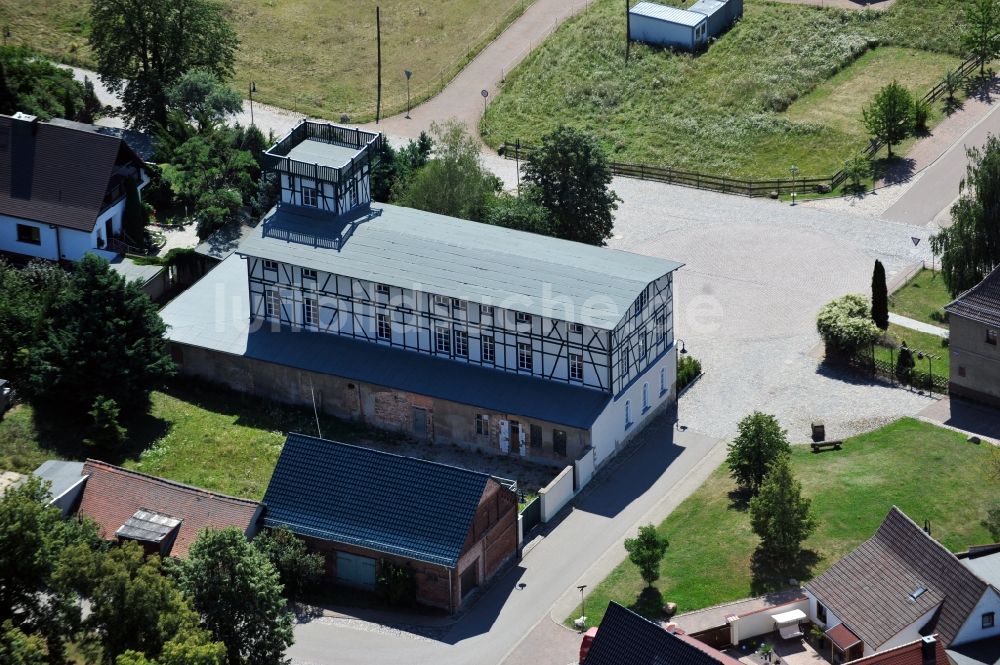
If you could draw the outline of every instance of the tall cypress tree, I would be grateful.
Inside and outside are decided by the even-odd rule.
[[[872,319],[876,326],[883,331],[887,330],[889,325],[888,294],[885,269],[881,261],[876,259],[872,279],[872,300],[871,313]]]

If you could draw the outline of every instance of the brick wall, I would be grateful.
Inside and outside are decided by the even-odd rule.
[[[454,445],[500,455],[499,436],[499,419],[516,421],[529,433],[533,424],[540,427],[542,435],[540,445],[526,445],[527,459],[534,462],[560,467],[580,457],[591,444],[591,431],[466,405],[325,374],[316,373],[196,347],[171,343],[171,351],[182,373],[222,383],[236,390],[295,405],[311,406],[314,397],[320,411],[346,419],[359,420],[380,428],[414,435],[413,406],[425,409],[426,440]],[[557,455],[553,448],[553,429],[566,431],[566,456]],[[476,434],[476,414],[489,416],[490,432],[486,435]],[[512,440],[509,455],[519,457],[518,444]]]

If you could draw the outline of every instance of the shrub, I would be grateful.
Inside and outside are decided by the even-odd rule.
[[[120,409],[117,402],[113,399],[98,395],[94,400],[93,405],[89,413],[91,420],[91,433],[85,443],[106,448],[114,448],[125,441],[126,429],[119,424]]]
[[[392,606],[401,607],[412,606],[416,601],[416,584],[415,573],[412,567],[398,565],[382,559],[379,564],[379,574],[377,580],[377,589],[387,603]]]
[[[875,342],[880,336],[880,331],[871,319],[869,301],[863,295],[849,294],[830,302],[821,309],[817,318],[817,329],[824,340],[828,354],[832,352],[850,354]]]
[[[914,130],[920,132],[928,131],[928,126],[930,110],[930,106],[928,102],[920,100],[915,100],[914,105],[913,114]]]
[[[864,183],[871,175],[872,172],[870,160],[860,153],[857,153],[844,162],[843,171],[849,184],[849,189],[854,192],[859,192],[863,191],[865,187]]]
[[[910,383],[913,378],[913,371],[915,366],[915,362],[912,351],[906,345],[905,340],[901,346],[897,357],[895,370],[896,378],[902,383]]]
[[[698,377],[701,373],[701,364],[699,360],[689,355],[681,355],[678,360],[677,373],[677,392],[681,391]]]
[[[266,556],[278,572],[280,582],[283,586],[285,599],[293,601],[301,597],[302,593],[323,575],[325,560],[322,554],[308,552],[305,542],[286,528],[278,528],[259,534],[252,542],[255,548]]]

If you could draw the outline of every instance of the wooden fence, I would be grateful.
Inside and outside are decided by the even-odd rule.
[[[714,175],[659,166],[613,162],[608,163],[614,175],[653,181],[752,197],[764,197],[776,194],[827,192],[837,188],[847,180],[848,174],[842,169],[831,176],[808,178],[766,179],[756,180]],[[517,140],[513,142],[504,141],[498,148],[498,154],[509,159],[521,160],[529,157],[534,147]],[[940,97],[947,89],[942,79],[920,99],[921,103],[930,103]],[[964,61],[956,70],[962,79],[980,65],[980,59],[973,57]],[[870,140],[868,146],[860,152],[867,159],[873,158],[885,145],[883,141]]]

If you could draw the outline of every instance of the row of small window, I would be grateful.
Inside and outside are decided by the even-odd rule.
[[[557,455],[565,457],[567,453],[567,433],[563,430],[553,428],[552,433],[553,452]],[[532,425],[525,432],[526,443],[533,448],[541,448],[543,444],[542,428],[537,425]],[[488,414],[476,414],[476,434],[482,436],[491,436],[490,425],[490,418]],[[509,421],[509,431],[510,441],[516,445],[520,440],[522,425],[517,421]]]

